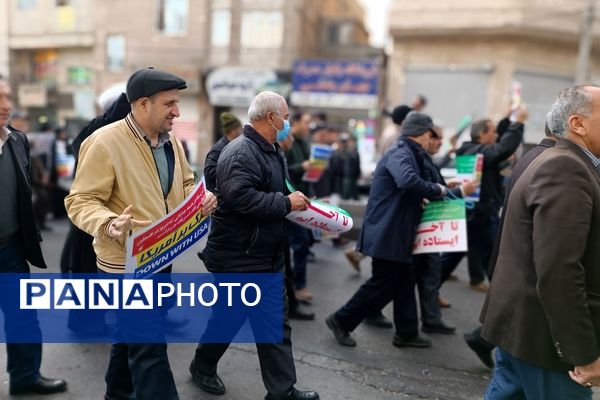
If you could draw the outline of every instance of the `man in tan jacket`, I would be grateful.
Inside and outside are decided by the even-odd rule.
[[[181,142],[175,136],[168,133],[172,128],[174,119],[179,117],[179,90],[186,89],[186,82],[173,74],[150,68],[136,71],[128,80],[126,92],[133,111],[124,119],[97,130],[94,134],[84,141],[80,150],[77,173],[70,192],[65,201],[69,216],[75,225],[94,237],[94,247],[100,272],[111,273],[123,273],[125,269],[125,245],[127,232],[146,226],[162,217],[179,205],[194,188],[193,172],[186,160]],[[125,399],[135,395],[135,399],[179,399],[167,357],[166,344],[135,344],[119,343],[113,345],[108,370],[105,377],[107,385],[106,399]],[[202,207],[211,214],[216,209],[216,197],[208,191]]]

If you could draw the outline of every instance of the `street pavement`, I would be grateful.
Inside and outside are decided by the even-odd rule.
[[[434,347],[427,349],[399,349],[392,346],[393,329],[381,329],[360,325],[353,334],[359,345],[350,349],[337,344],[324,322],[327,316],[345,303],[370,274],[370,260],[364,259],[362,265],[362,274],[358,275],[350,267],[341,251],[328,241],[314,245],[317,262],[309,264],[308,285],[314,296],[313,306],[304,308],[316,313],[315,321],[291,321],[293,348],[298,380],[297,389],[317,390],[323,400],[357,400],[428,399],[461,400],[482,399],[491,373],[465,345],[461,335],[477,326],[477,319],[484,296],[467,288],[466,269],[463,261],[457,272],[459,280],[446,283],[441,294],[452,302],[452,307],[444,311],[444,319],[448,324],[458,326],[456,335],[430,335]],[[264,398],[266,392],[262,383],[257,355],[253,345],[232,345],[220,362],[218,371],[228,391],[224,396],[212,396],[201,391],[191,380],[188,369],[195,348],[194,344],[169,345],[170,362],[181,399],[259,400]],[[104,374],[108,361],[110,344],[46,344],[44,348],[42,372],[45,376],[68,379],[69,390],[65,393],[49,396],[19,396],[23,399],[74,400],[102,399],[104,392]],[[44,234],[43,249],[51,272],[58,272],[60,254],[68,227],[67,221],[51,222],[54,231]],[[174,272],[204,272],[204,268],[193,249],[182,256],[181,260],[175,263]],[[0,399],[8,399],[8,375],[3,369],[0,373]],[[0,350],[0,365],[6,365],[5,352]],[[389,319],[392,315],[391,304],[384,311]]]

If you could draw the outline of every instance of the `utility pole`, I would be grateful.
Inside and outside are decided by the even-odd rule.
[[[582,84],[589,83],[590,76],[589,75],[589,62],[593,38],[593,28],[595,16],[595,0],[590,0],[585,10],[580,33],[579,48],[576,70],[575,83],[578,84]]]

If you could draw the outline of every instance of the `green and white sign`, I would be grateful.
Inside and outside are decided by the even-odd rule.
[[[456,157],[456,164],[457,174],[456,179],[463,183],[474,180],[481,181],[483,170],[484,157],[483,154],[476,154],[472,155],[460,155]],[[480,187],[475,192],[463,199],[469,201],[478,202],[480,198]]]
[[[448,200],[446,201],[437,201],[428,203],[425,209],[420,223],[417,229],[417,233],[414,244],[413,254],[435,253],[442,252],[467,252],[466,212],[463,200]]]

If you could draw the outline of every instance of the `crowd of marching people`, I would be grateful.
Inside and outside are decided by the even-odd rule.
[[[356,272],[365,258],[371,258],[371,271],[367,280],[323,320],[338,344],[350,347],[359,345],[351,333],[362,323],[393,330],[391,345],[398,347],[430,348],[434,335],[455,335],[456,328],[442,316],[451,303],[440,297],[440,289],[466,255],[470,289],[488,294],[478,325],[463,338],[486,366],[496,368],[485,399],[553,398],[549,387],[574,399],[591,399],[591,386],[600,386],[600,352],[596,335],[596,285],[592,268],[600,257],[593,243],[600,235],[593,219],[600,214],[600,130],[600,88],[583,86],[563,90],[548,114],[545,140],[529,152],[520,155],[528,113],[525,107],[512,107],[499,122],[485,117],[472,122],[469,139],[445,138],[445,129],[426,113],[427,98],[418,95],[409,105],[399,105],[386,115],[392,120],[379,136],[379,158],[367,193],[360,194],[358,182],[362,175],[356,136],[328,122],[326,115],[290,109],[284,97],[272,92],[259,92],[249,107],[247,125],[229,111],[220,115],[221,136],[202,163],[207,192],[202,206],[212,220],[206,247],[198,255],[210,274],[280,272],[285,278],[285,289],[280,293],[285,305],[282,343],[256,343],[267,399],[319,399],[317,392],[297,390],[289,319],[314,321],[313,298],[327,294],[311,292],[308,264],[316,261],[312,248],[317,241],[330,239],[334,248],[343,252]],[[0,164],[17,178],[1,174],[3,212],[0,227],[0,272],[28,272],[27,262],[42,268],[46,267],[37,242],[36,228],[45,229],[46,207],[52,205],[55,218],[68,214],[72,223],[61,259],[62,272],[90,272],[108,276],[125,272],[124,239],[128,232],[145,227],[177,207],[196,185],[183,143],[169,132],[179,114],[179,92],[188,86],[184,80],[168,72],[150,68],[134,72],[123,91],[107,102],[102,115],[92,121],[71,144],[62,128],[57,128],[46,154],[27,142],[19,131],[28,132],[25,115],[10,112],[10,86],[0,78],[1,121]],[[106,399],[179,399],[164,343],[117,343],[112,346],[106,379]],[[465,207],[467,251],[414,254],[416,232],[428,203],[457,198]],[[332,202],[367,199],[365,213],[355,247],[345,235],[327,237],[285,219],[290,212],[307,210],[314,198]],[[11,393],[53,393],[66,390],[66,382],[40,376],[41,345],[7,345]],[[216,396],[227,390],[217,365],[231,343],[201,343],[190,357],[190,375],[199,388]],[[441,169],[457,156],[482,155],[480,178],[459,180],[443,175]],[[65,153],[74,155],[74,179],[69,189],[60,184]],[[68,326],[75,332],[103,331],[104,326],[79,325],[76,311]],[[325,165],[314,161],[317,147],[329,151]],[[392,321],[381,312],[391,302],[393,307]],[[222,315],[212,315],[207,328],[216,327]],[[477,193],[477,200],[470,207],[468,199]],[[447,140],[449,150],[439,154]],[[9,215],[28,215],[17,220]]]

